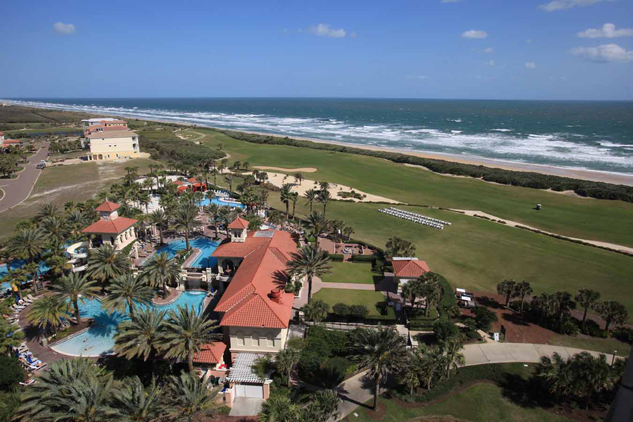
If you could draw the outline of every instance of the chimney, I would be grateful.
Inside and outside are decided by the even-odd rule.
[[[272,289],[269,295],[269,298],[274,301],[278,303],[280,303],[282,298],[282,293],[280,289],[279,288],[275,288],[273,289]]]

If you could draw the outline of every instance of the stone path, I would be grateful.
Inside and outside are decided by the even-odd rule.
[[[32,190],[40,175],[42,170],[36,168],[38,162],[47,159],[48,149],[48,143],[35,154],[29,157],[29,161],[21,172],[17,173],[17,178],[13,179],[0,179],[0,188],[4,190],[4,195],[0,201],[0,213],[20,204],[30,196]]]
[[[523,343],[487,343],[466,345],[462,351],[465,359],[465,366],[471,366],[495,363],[539,363],[541,356],[551,356],[557,352],[565,359],[587,350],[557,346]],[[358,406],[367,406],[364,404],[373,398],[373,383],[365,378],[366,372],[363,372],[341,383],[337,388],[337,392],[342,401],[338,409],[339,417],[331,421],[342,419],[356,410]],[[605,354],[609,363],[613,360],[613,355]],[[596,357],[601,354],[597,352],[587,351]]]

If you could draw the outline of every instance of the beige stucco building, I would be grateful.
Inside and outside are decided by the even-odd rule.
[[[84,143],[87,142],[90,148],[90,153],[88,156],[89,161],[114,160],[124,158],[135,158],[140,156],[139,143],[139,138],[137,134],[129,129],[126,121],[110,118],[94,118],[81,121],[84,125]]]
[[[138,220],[118,216],[117,210],[119,206],[118,204],[106,201],[95,209],[102,215],[100,219],[83,230],[84,233],[93,235],[91,242],[91,247],[97,247],[103,244],[109,244],[115,247],[116,250],[121,250],[136,240],[136,234],[134,229],[134,225]]]

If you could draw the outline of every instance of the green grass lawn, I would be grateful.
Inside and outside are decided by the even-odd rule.
[[[324,276],[322,280],[324,282],[366,284],[373,284],[383,279],[382,274],[373,272],[371,264],[365,263],[331,262],[332,272]]]
[[[423,169],[409,167],[382,159],[357,155],[284,146],[251,144],[208,130],[197,128],[196,132],[208,134],[201,142],[214,149],[221,143],[225,151],[231,154],[230,161],[248,161],[251,166],[262,165],[291,168],[306,167],[316,167],[319,171],[303,175],[311,179],[340,183],[371,193],[414,204],[421,204],[462,209],[478,210],[560,234],[633,246],[633,204],[624,202],[577,198],[529,188],[496,185],[469,178],[460,178],[441,175]],[[540,212],[533,209],[536,203],[542,204],[544,208]]]
[[[424,407],[410,408],[403,407],[393,400],[383,398],[379,399],[380,404],[386,407],[386,412],[382,419],[375,419],[369,415],[374,411],[363,408],[356,410],[360,417],[349,416],[344,420],[351,421],[367,422],[376,420],[385,421],[401,422],[432,415],[450,415],[457,418],[474,422],[516,421],[525,422],[555,422],[570,421],[570,419],[564,418],[539,407],[522,407],[514,403],[509,398],[504,397],[502,388],[488,383],[477,383],[439,403]]]
[[[590,350],[610,354],[617,350],[617,355],[626,357],[630,354],[631,345],[612,338],[606,339],[596,338],[576,337],[560,335],[556,334],[549,342],[550,344],[560,346]]]
[[[376,307],[377,304],[384,303],[386,298],[382,293],[373,291],[349,290],[345,289],[331,289],[323,288],[312,297],[312,298],[322,300],[327,303],[331,307],[338,303],[344,303],[348,305],[365,305],[369,311],[368,316],[380,316],[380,312]]]

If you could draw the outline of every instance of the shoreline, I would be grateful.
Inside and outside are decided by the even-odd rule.
[[[462,156],[454,154],[406,150],[387,147],[349,143],[331,140],[326,140],[304,137],[245,130],[234,129],[189,123],[167,119],[156,119],[122,115],[115,113],[99,113],[105,115],[123,118],[128,120],[149,121],[159,123],[166,123],[187,128],[199,128],[223,131],[229,131],[282,138],[286,138],[322,144],[327,144],[373,151],[389,152],[429,159],[494,168],[512,171],[540,173],[541,174],[619,185],[633,186],[633,174],[619,173],[594,170],[559,167],[542,164],[523,163],[473,156]],[[52,109],[48,107],[24,106],[19,104],[8,103],[18,107]],[[54,108],[58,110],[72,112],[61,108]],[[85,115],[90,113],[81,112]]]

